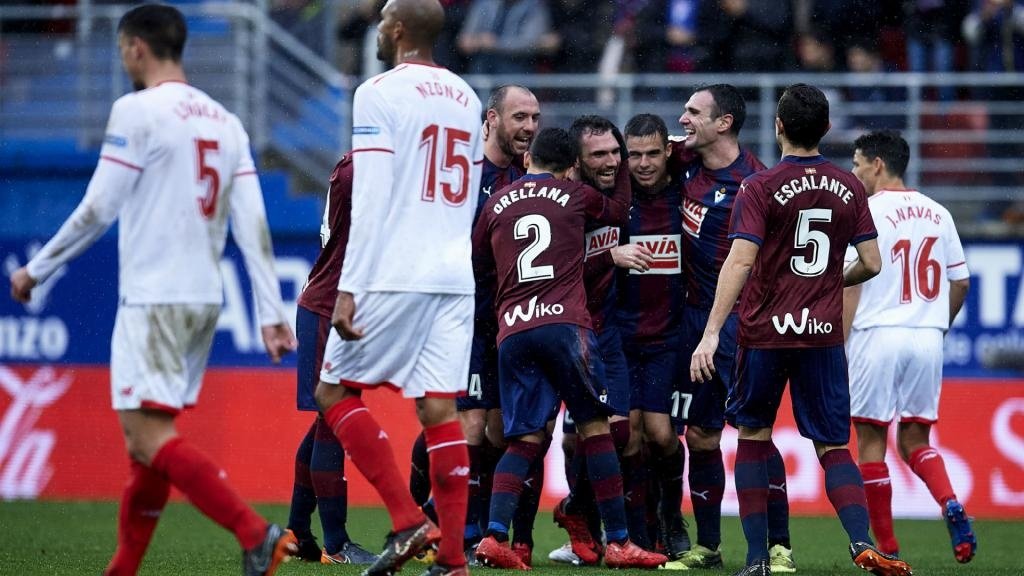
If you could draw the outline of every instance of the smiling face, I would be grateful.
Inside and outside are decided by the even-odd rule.
[[[611,130],[600,134],[588,132],[583,135],[581,140],[580,167],[584,181],[601,190],[606,190],[614,188],[617,170],[621,162],[621,147]]]
[[[658,133],[644,136],[626,136],[626,143],[630,173],[640,186],[647,189],[657,188],[667,183],[668,177],[667,161],[671,151],[671,144],[666,143]]]
[[[510,88],[503,101],[500,112],[494,109],[488,110],[488,121],[492,133],[497,139],[497,143],[502,152],[509,157],[517,157],[523,155],[529,148],[537,131],[540,118],[539,104],[535,96],[531,93],[518,88]]]
[[[684,145],[687,149],[696,150],[706,147],[717,141],[724,123],[723,117],[718,116],[718,108],[711,93],[707,91],[698,91],[692,95],[685,105],[683,113],[679,119],[679,122],[686,134]]]

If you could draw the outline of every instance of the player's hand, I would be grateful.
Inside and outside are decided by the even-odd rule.
[[[297,349],[297,341],[290,327],[286,322],[277,324],[262,326],[261,331],[266,350],[271,360],[275,364],[280,363],[282,356]]]
[[[647,273],[654,260],[649,248],[636,244],[625,244],[611,249],[612,258],[615,266]]]
[[[358,328],[354,326],[353,321],[356,307],[352,293],[339,291],[332,316],[331,322],[333,326],[344,340],[359,340],[364,336],[364,332],[362,328]]]
[[[14,300],[23,303],[29,302],[31,298],[31,290],[37,285],[37,281],[30,276],[26,267],[21,267],[14,272],[10,277],[11,285],[11,295]]]
[[[715,371],[714,362],[714,356],[717,350],[719,342],[719,338],[717,334],[704,334],[693,354],[691,360],[690,373],[691,381],[699,383],[707,382],[711,380]]]

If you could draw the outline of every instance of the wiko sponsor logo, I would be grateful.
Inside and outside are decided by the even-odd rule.
[[[565,308],[560,304],[546,304],[538,301],[537,296],[533,296],[529,301],[525,310],[523,309],[521,304],[517,304],[512,310],[504,312],[504,320],[507,326],[511,327],[517,322],[529,322],[535,318],[539,318],[549,316],[557,316],[563,314]]]
[[[58,378],[54,370],[48,366],[40,369],[23,381],[16,373],[4,366],[0,366],[0,386],[10,397],[10,402],[0,421],[0,499],[35,498],[43,491],[54,472],[50,462],[50,456],[57,442],[56,431],[36,428],[37,423],[45,408],[53,404],[70,388],[72,381],[71,373],[66,373]]]
[[[805,334],[812,335],[831,334],[833,330],[833,326],[831,322],[823,322],[811,317],[809,309],[805,307],[802,310],[799,323],[798,324],[792,314],[787,312],[780,321],[779,315],[772,315],[772,322],[775,329],[780,335],[784,335],[791,330],[793,334],[801,335]]]

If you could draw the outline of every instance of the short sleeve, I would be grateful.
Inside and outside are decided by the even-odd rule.
[[[766,233],[767,211],[761,184],[759,180],[749,176],[741,182],[734,206],[730,224],[729,239],[743,238],[762,246]]]
[[[945,234],[947,261],[946,265],[948,278],[952,281],[961,280],[969,278],[970,274],[965,258],[964,250],[953,220],[950,214],[947,211],[944,215],[947,229]]]
[[[853,188],[856,207],[854,232],[849,244],[853,246],[864,241],[872,239],[878,236],[876,227],[869,207],[868,198],[862,184],[854,178],[851,184]]]
[[[145,166],[147,131],[147,115],[138,102],[138,98],[130,94],[117,99],[112,107],[100,153],[101,159],[124,165],[140,171]]]
[[[383,94],[375,88],[372,82],[366,82],[357,89],[353,101],[353,117],[352,140],[353,152],[374,151],[394,153],[394,135],[392,131],[396,124],[393,120]]]

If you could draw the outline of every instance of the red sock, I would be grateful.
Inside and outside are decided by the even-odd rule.
[[[104,572],[104,576],[134,576],[137,572],[169,496],[170,484],[162,475],[134,460],[130,464],[130,477],[122,495],[118,520],[118,545],[113,557]]]
[[[463,548],[463,536],[468,498],[469,458],[465,439],[459,422],[455,420],[424,429],[430,463],[430,468],[433,491],[442,536],[437,553],[437,563],[450,567],[465,565],[465,556]]]
[[[944,506],[947,501],[956,497],[947,474],[943,459],[937,450],[929,446],[917,450],[911,454],[908,463],[912,471],[923,480],[933,497],[940,506]]]
[[[891,507],[892,493],[892,486],[888,468],[885,462],[869,462],[860,464],[868,506],[870,526],[878,545],[881,551],[890,554],[898,552],[899,546],[894,533]]]
[[[267,522],[242,500],[226,480],[226,473],[209,458],[188,444],[179,436],[165,443],[154,458],[151,467],[156,471],[166,476],[172,485],[180,490],[205,515],[234,534],[243,549],[248,550],[262,543],[268,526]]]
[[[387,508],[392,520],[393,530],[397,532],[418,525],[424,521],[425,517],[414,501],[399,472],[388,437],[358,397],[350,396],[335,404],[325,413],[324,418],[347,452],[353,463],[379,493]]]

